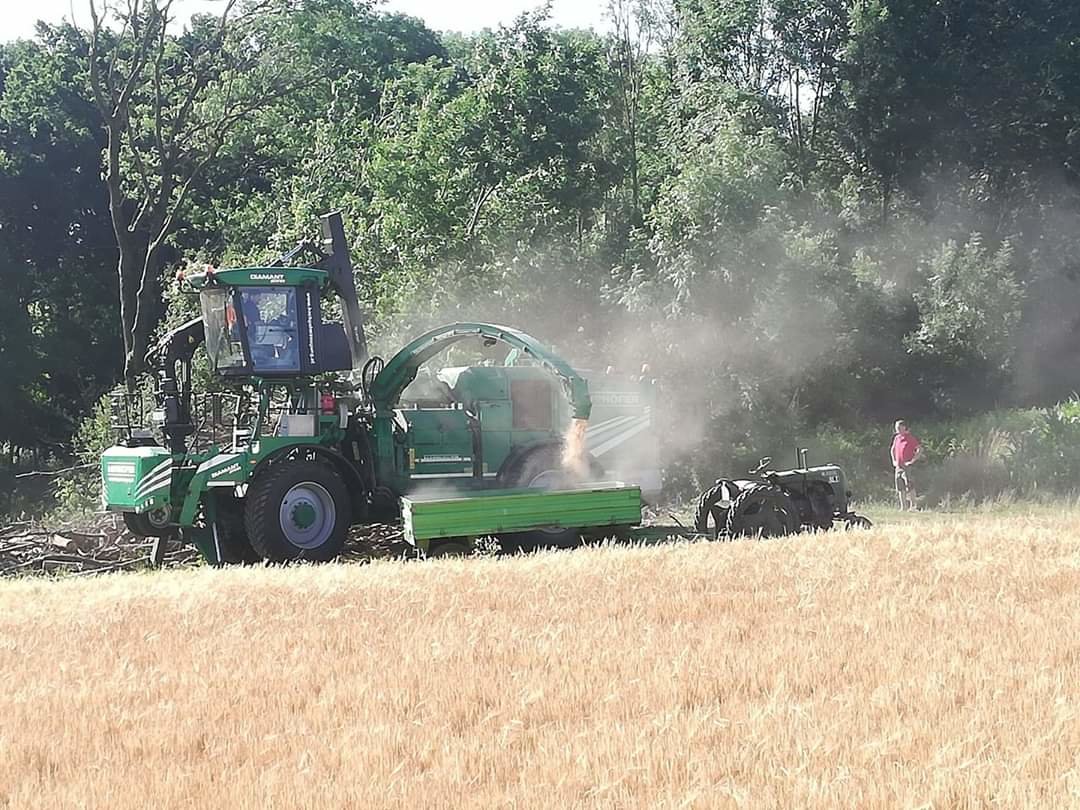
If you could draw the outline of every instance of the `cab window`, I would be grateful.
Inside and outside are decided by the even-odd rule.
[[[200,297],[203,318],[207,352],[214,369],[221,371],[243,368],[246,364],[233,295],[231,291],[220,288],[202,290]]]
[[[299,337],[295,289],[254,288],[241,288],[239,297],[251,360],[254,372],[295,372],[300,370]]]

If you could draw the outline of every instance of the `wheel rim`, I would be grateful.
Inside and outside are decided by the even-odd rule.
[[[564,480],[564,475],[561,470],[549,469],[541,472],[532,478],[527,485],[528,488],[549,489],[555,488]]]
[[[146,513],[147,519],[149,523],[153,528],[158,529],[164,528],[169,524],[170,514],[169,510],[163,506]]]
[[[329,493],[322,485],[312,482],[303,482],[292,487],[282,500],[279,510],[279,526],[289,543],[301,549],[314,549],[324,544],[332,534],[336,523],[336,508],[333,500]]]

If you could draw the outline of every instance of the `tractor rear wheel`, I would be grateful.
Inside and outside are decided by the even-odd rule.
[[[714,486],[702,493],[698,501],[693,520],[695,530],[706,535],[712,540],[720,539],[721,534],[725,533],[727,528],[727,514],[731,504],[729,500],[733,491],[738,492],[737,488],[732,482],[718,481]]]
[[[351,521],[351,505],[346,487],[340,476],[329,466],[315,462],[290,460],[274,464],[250,483],[245,506],[245,525],[252,547],[266,560],[277,562],[294,560],[327,561],[337,556],[342,550]]]
[[[798,532],[800,525],[798,511],[794,501],[780,488],[773,486],[756,486],[742,492],[733,501],[727,516],[727,529],[729,537],[750,536],[762,538],[784,536]]]
[[[552,490],[564,488],[573,484],[571,478],[563,468],[558,447],[548,446],[532,451],[519,463],[513,473],[507,478],[509,486],[519,488],[531,488]],[[553,527],[548,529],[540,529],[508,535],[504,541],[504,546],[513,549],[530,549],[538,547],[568,547],[579,543],[581,535],[579,530]],[[596,463],[590,458],[590,468]]]

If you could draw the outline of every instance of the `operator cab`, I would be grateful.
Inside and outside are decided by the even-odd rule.
[[[200,299],[205,330],[206,349],[215,370],[225,377],[273,377],[307,375],[351,369],[352,362],[346,333],[341,323],[322,323],[321,290],[327,274],[318,270],[305,269],[271,270],[245,269],[224,271],[201,278]]]

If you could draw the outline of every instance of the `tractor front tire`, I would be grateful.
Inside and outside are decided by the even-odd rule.
[[[265,559],[274,562],[300,560],[321,562],[328,561],[339,555],[344,545],[351,520],[351,505],[347,489],[339,474],[329,466],[315,462],[290,460],[276,463],[252,481],[245,499],[245,525],[251,546]]]
[[[738,491],[734,483],[727,482],[717,482],[714,486],[702,493],[698,500],[693,519],[695,531],[704,534],[711,540],[718,540],[726,533],[727,525],[727,516],[730,506],[720,505],[730,494],[732,490]]]

